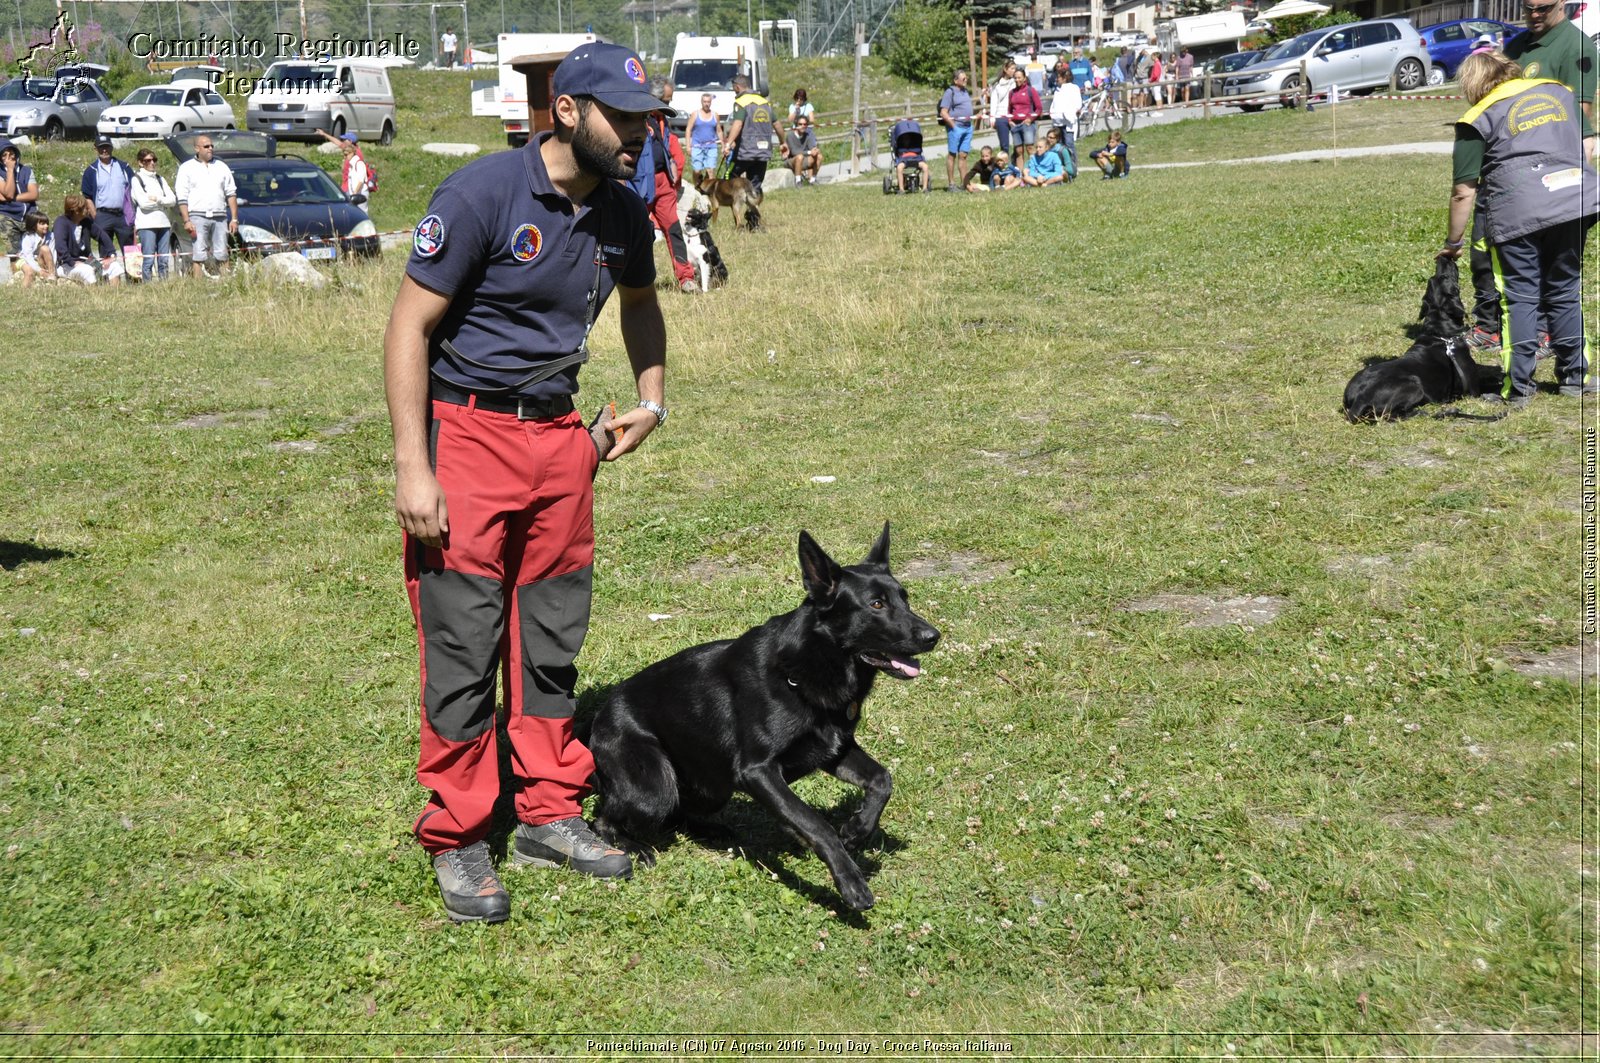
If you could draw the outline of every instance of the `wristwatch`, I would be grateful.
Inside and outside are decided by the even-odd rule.
[[[668,417],[669,410],[664,406],[651,400],[642,399],[637,403],[637,407],[645,409],[655,415],[658,426],[664,424]]]

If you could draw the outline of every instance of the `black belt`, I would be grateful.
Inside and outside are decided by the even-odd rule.
[[[516,415],[519,420],[529,420],[558,417],[572,412],[575,408],[570,395],[551,398],[538,398],[497,395],[487,395],[459,390],[434,377],[431,383],[431,397],[436,400],[455,405],[464,406],[471,404],[477,409]]]

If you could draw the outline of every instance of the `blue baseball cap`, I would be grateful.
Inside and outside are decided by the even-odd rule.
[[[341,135],[339,139],[354,144],[359,143],[359,139],[357,135],[351,132],[346,132]]]
[[[622,46],[598,42],[582,44],[568,54],[556,68],[552,81],[552,95],[588,96],[611,108],[628,113],[646,113],[664,109],[668,106],[647,90],[648,79],[643,62],[635,52]]]

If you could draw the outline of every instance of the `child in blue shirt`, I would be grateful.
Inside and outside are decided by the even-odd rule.
[[[992,176],[990,186],[992,190],[1008,190],[1023,187],[1023,179],[1021,171],[1010,162],[1010,157],[1004,152],[999,152],[996,157],[996,166]]]
[[[1051,150],[1046,139],[1038,142],[1035,146],[1035,153],[1028,160],[1028,170],[1023,181],[1032,188],[1065,183],[1065,175],[1059,155]]]

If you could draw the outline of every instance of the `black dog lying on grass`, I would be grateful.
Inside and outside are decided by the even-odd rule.
[[[1463,337],[1465,315],[1460,295],[1458,270],[1454,260],[1441,257],[1426,289],[1418,319],[1423,322],[1422,334],[1403,356],[1370,364],[1352,378],[1344,392],[1344,412],[1350,422],[1400,419],[1413,415],[1424,404],[1449,402],[1499,389],[1501,372],[1497,367],[1479,365],[1471,356]]]
[[[655,837],[663,828],[722,809],[736,789],[752,796],[809,844],[829,868],[846,906],[863,911],[875,903],[865,877],[845,848],[872,836],[893,788],[890,773],[855,744],[862,704],[880,671],[907,681],[921,673],[915,654],[931,651],[941,634],[909,609],[906,591],[888,570],[889,530],[887,525],[862,564],[841,568],[802,530],[798,552],[807,598],[796,610],[774,617],[736,639],[695,646],[648,667],[616,687],[596,716],[588,743],[595,758],[600,807],[595,829],[610,843],[633,853],[647,866],[654,857],[635,837]],[[790,789],[789,783],[820,769],[867,792],[862,807],[840,832]]]

